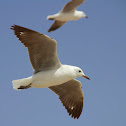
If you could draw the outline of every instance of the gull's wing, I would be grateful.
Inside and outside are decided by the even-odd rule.
[[[17,37],[21,42],[22,43],[23,43],[25,47],[27,47],[29,55],[30,60],[33,68],[34,69],[34,73],[36,73],[40,71],[49,70],[47,69],[52,69],[60,67],[61,64],[58,58],[57,53],[57,44],[55,40],[45,35],[39,33],[35,31],[16,25],[14,25],[10,27],[12,28],[10,29],[14,30],[14,32]]]
[[[49,32],[53,31],[57,29],[66,23],[66,21],[61,21],[55,20],[53,24],[49,30],[47,31]]]
[[[69,2],[64,6],[64,9],[63,7],[62,12],[68,12],[73,11],[81,4],[86,0],[73,0]]]
[[[71,80],[67,82],[60,85],[49,87],[49,89],[50,89],[54,92],[59,96],[59,98],[67,110],[67,112],[70,114],[68,115],[73,115],[71,116],[78,119],[82,111],[83,107],[83,94],[82,87],[80,82],[74,79],[72,80]]]

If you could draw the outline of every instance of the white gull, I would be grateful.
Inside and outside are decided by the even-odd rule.
[[[14,32],[17,37],[24,45],[24,46],[28,48],[29,57],[33,68],[34,72],[33,76],[30,76],[30,77],[12,81],[14,90],[18,90],[27,89],[31,87],[39,88],[43,88],[47,87],[60,96],[59,97],[59,98],[67,110],[70,116],[71,115],[75,118],[79,118],[80,115],[82,111],[83,105],[83,92],[82,90],[81,83],[77,80],[73,78],[82,77],[84,77],[88,79],[89,79],[83,72],[79,67],[67,65],[62,65],[59,60],[57,54],[57,44],[55,40],[45,35],[39,33],[35,31],[16,25],[14,25],[10,28],[15,31]]]
[[[88,18],[84,12],[76,10],[77,7],[85,1],[86,0],[73,0],[69,2],[68,2],[60,12],[56,14],[47,16],[47,19],[50,20],[55,20],[53,24],[49,30],[48,31],[48,32],[53,31],[57,29],[63,25],[68,21],[75,20],[77,20],[84,17],[87,18]]]

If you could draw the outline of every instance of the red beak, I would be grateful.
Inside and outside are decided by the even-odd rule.
[[[90,80],[90,78],[84,75],[83,76],[83,77],[89,80]]]

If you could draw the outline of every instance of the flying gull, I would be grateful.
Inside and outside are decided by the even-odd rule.
[[[57,29],[63,25],[68,21],[75,20],[77,20],[84,17],[87,18],[88,18],[85,13],[81,11],[77,11],[76,8],[86,0],[73,0],[69,2],[68,2],[60,12],[56,14],[47,16],[47,19],[50,20],[55,20],[53,24],[49,30],[47,31],[49,32],[53,31]]]
[[[83,105],[83,93],[81,85],[81,83],[77,80],[73,78],[82,77],[89,79],[83,72],[79,67],[67,65],[62,65],[59,60],[57,54],[57,44],[55,40],[47,36],[32,30],[16,25],[14,25],[10,28],[15,31],[14,32],[17,37],[21,42],[28,50],[29,56],[34,72],[33,76],[30,76],[30,77],[12,81],[13,85],[13,88],[16,90],[27,89],[31,87],[39,88],[43,88],[47,87],[57,94],[59,98],[67,110],[67,111],[73,118],[77,118],[78,119],[82,111]]]

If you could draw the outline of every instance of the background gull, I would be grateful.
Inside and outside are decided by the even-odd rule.
[[[42,88],[47,87],[57,94],[58,94],[61,101],[67,110],[67,112],[75,118],[79,118],[80,115],[82,111],[83,105],[83,94],[81,84],[81,83],[77,80],[73,78],[80,77],[84,77],[88,79],[89,79],[83,72],[79,67],[72,66],[68,65],[62,65],[59,60],[57,56],[56,45],[57,47],[56,41],[53,39],[45,35],[39,33],[35,31],[22,27],[20,26],[14,25],[10,28],[15,31],[14,32],[17,37],[24,45],[24,46],[28,48],[28,51],[31,63],[34,70],[34,72],[33,76],[30,76],[30,77],[17,80],[13,80],[13,88],[17,90],[26,89],[31,87]]]
[[[55,20],[53,24],[49,30],[48,31],[48,32],[53,31],[57,29],[63,25],[68,21],[75,20],[77,20],[84,17],[87,18],[88,18],[85,13],[81,11],[77,11],[76,8],[86,0],[73,0],[69,2],[68,2],[60,12],[54,15],[50,15],[46,18],[49,20]]]

